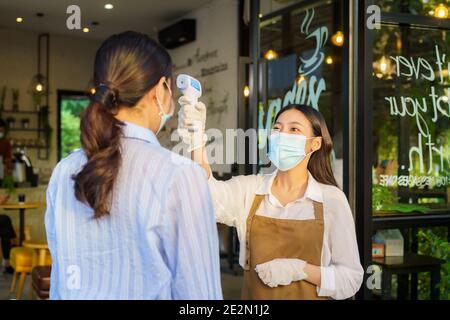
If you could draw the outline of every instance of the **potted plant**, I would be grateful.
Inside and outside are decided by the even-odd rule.
[[[372,189],[372,208],[373,212],[399,213],[411,213],[413,212],[424,213],[428,211],[428,207],[419,204],[401,203],[399,202],[399,198],[393,193],[395,192],[387,187],[373,184]]]
[[[3,180],[2,181],[2,188],[6,189],[6,194],[4,194],[0,195],[0,204],[2,204],[6,203],[9,199],[11,195],[15,193],[15,187],[14,180],[12,176],[5,176]]]

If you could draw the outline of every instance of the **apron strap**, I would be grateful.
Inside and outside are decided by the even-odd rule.
[[[315,218],[318,221],[324,221],[323,215],[323,203],[315,201],[313,201],[314,212]]]
[[[246,223],[246,256],[244,270],[250,270],[250,235],[252,223],[257,210],[263,200],[265,196],[263,195],[255,195],[255,197],[248,216]]]

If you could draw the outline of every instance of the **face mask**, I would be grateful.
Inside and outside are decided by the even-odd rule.
[[[4,137],[4,132],[0,132],[0,139]]]
[[[312,139],[302,135],[282,133],[280,132],[275,132],[270,135],[269,140],[269,151],[268,156],[271,161],[279,170],[283,171],[287,171],[293,168],[299,164],[306,156],[313,153],[313,151],[305,155],[305,147],[307,140]]]
[[[159,115],[161,116],[160,125],[156,133],[157,134],[159,133],[164,126],[171,118],[173,114],[173,109],[171,113],[167,114],[165,113],[162,105],[158,97],[156,95],[157,102],[160,109],[160,111]],[[172,93],[170,88],[166,81],[164,81],[169,91],[170,96],[172,99]]]

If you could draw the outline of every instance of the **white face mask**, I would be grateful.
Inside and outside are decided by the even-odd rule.
[[[283,171],[287,171],[297,166],[307,156],[314,152],[306,153],[305,148],[307,140],[312,139],[307,137],[303,135],[283,133],[281,132],[275,132],[270,135],[269,140],[269,151],[268,156],[271,161],[279,170]]]
[[[157,101],[160,111],[159,116],[161,117],[160,124],[160,125],[156,133],[157,134],[159,133],[166,123],[170,120],[173,115],[174,110],[173,110],[168,114],[167,115],[164,111],[164,109],[158,97],[156,96]],[[167,82],[165,80],[164,82],[167,87],[169,91],[170,97],[171,100],[172,98],[172,92]]]

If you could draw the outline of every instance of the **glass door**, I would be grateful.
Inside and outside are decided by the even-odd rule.
[[[345,47],[347,41],[343,28],[343,1],[313,1],[307,5],[299,4],[263,18],[260,23],[260,49],[259,90],[258,123],[259,133],[258,139],[259,155],[259,171],[269,171],[274,168],[267,168],[270,164],[266,154],[267,135],[272,127],[276,113],[283,107],[289,104],[307,104],[317,109],[324,115],[334,143],[333,162],[336,178],[341,187],[343,186],[344,150],[344,133],[343,126],[346,109],[346,97],[347,83],[344,79],[345,74],[343,62]]]

